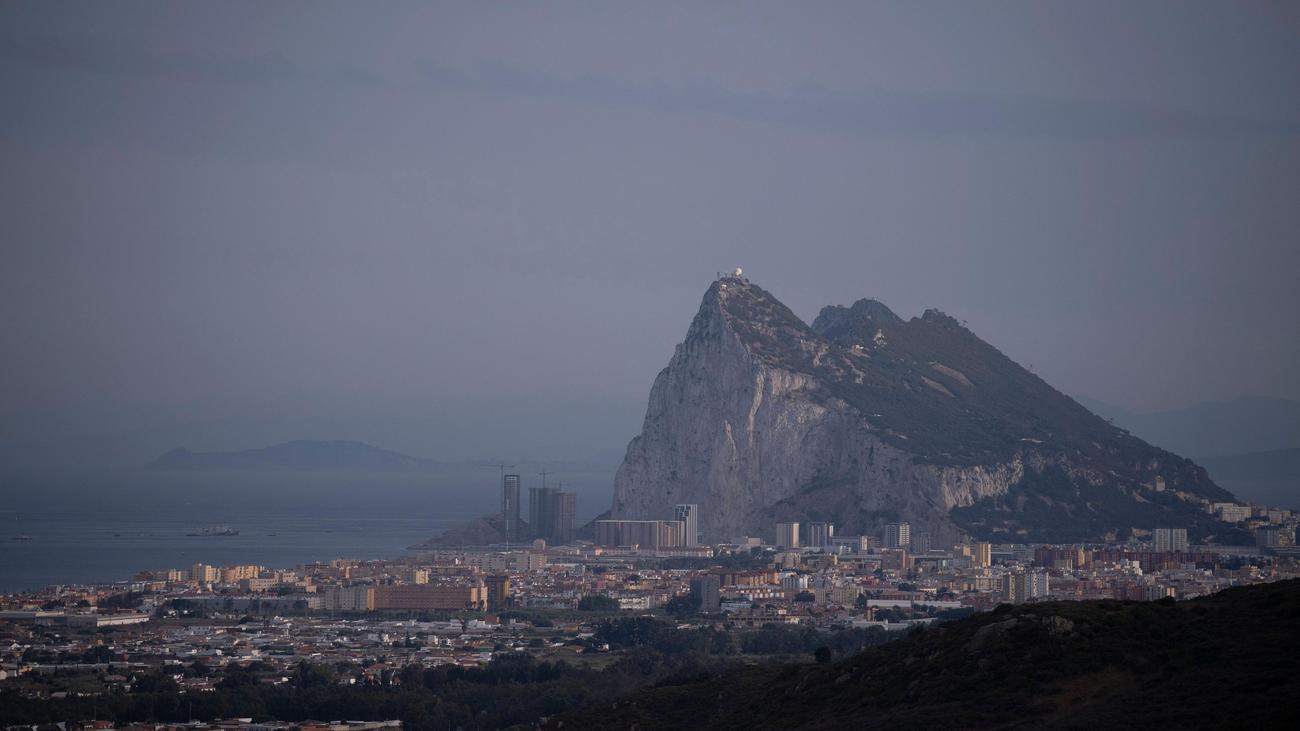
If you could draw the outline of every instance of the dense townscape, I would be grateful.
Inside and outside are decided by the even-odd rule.
[[[593,539],[550,544],[543,537],[519,543],[519,536],[574,532],[546,511],[548,493],[534,494],[536,530],[518,517],[517,477],[505,477],[502,522],[517,539],[511,544],[455,549],[415,550],[407,557],[375,561],[341,559],[280,569],[251,565],[183,567],[143,571],[130,581],[104,585],[52,587],[4,597],[0,620],[0,686],[8,725],[33,722],[15,699],[91,710],[80,722],[94,725],[100,699],[108,709],[116,699],[165,690],[174,694],[171,720],[194,727],[273,728],[275,716],[232,718],[208,714],[247,706],[208,701],[243,684],[272,689],[316,682],[349,689],[392,689],[421,681],[428,672],[494,672],[513,663],[591,671],[608,668],[647,645],[670,646],[677,641],[715,658],[772,656],[826,660],[904,635],[914,627],[1017,604],[1057,600],[1180,600],[1300,576],[1295,543],[1296,516],[1288,511],[1240,505],[1211,506],[1255,532],[1257,546],[1191,545],[1184,529],[1137,530],[1126,543],[1058,545],[1002,544],[969,540],[942,548],[904,523],[888,524],[879,535],[839,536],[830,523],[777,523],[775,544],[756,539],[703,546],[695,529],[698,506],[680,505],[673,521],[593,521]],[[168,714],[150,710],[108,720],[157,720]],[[323,723],[296,715],[278,721],[304,728]]]

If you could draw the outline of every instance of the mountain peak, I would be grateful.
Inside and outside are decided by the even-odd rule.
[[[819,340],[818,336],[784,304],[768,291],[747,279],[735,276],[727,276],[714,281],[705,293],[699,310],[688,332],[686,344],[690,345],[729,334],[735,335],[751,353],[765,360],[777,362],[797,354],[781,345],[796,342],[806,343]]]
[[[648,518],[671,513],[672,503],[700,502],[705,529],[721,539],[768,533],[776,520],[832,520],[846,530],[872,531],[883,522],[905,519],[930,532],[965,530],[984,537],[1011,540],[1084,540],[1156,525],[1186,525],[1198,539],[1242,539],[1241,533],[1208,517],[1202,507],[1209,500],[1233,499],[1193,463],[1150,445],[1099,418],[970,332],[956,319],[935,309],[905,322],[882,303],[869,299],[823,309],[811,327],[765,289],[739,276],[718,278],[709,288],[684,341],[654,383],[641,435],[633,440],[616,478],[614,516]]]
[[[860,325],[878,329],[901,324],[902,320],[892,310],[882,303],[874,299],[864,298],[858,300],[850,307],[835,305],[824,307],[812,323],[812,329],[827,339],[834,340],[839,337],[851,333]]]

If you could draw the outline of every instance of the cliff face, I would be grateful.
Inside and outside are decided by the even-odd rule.
[[[840,534],[874,532],[884,523],[903,519],[943,541],[960,529],[1009,540],[1068,535],[1080,539],[1128,528],[1187,524],[1207,535],[1225,532],[1199,511],[1202,498],[1227,496],[1191,463],[1142,443],[1087,412],[943,315],[932,313],[905,323],[881,304],[866,299],[850,308],[827,308],[810,328],[767,292],[743,279],[726,277],[710,286],[685,339],[653,384],[642,433],[632,441],[615,481],[614,517],[669,518],[676,503],[699,503],[702,532],[713,541],[756,535],[771,538],[775,521],[834,521]],[[1164,476],[1166,490],[1155,493],[1156,475]]]

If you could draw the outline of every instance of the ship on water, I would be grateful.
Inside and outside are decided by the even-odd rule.
[[[201,528],[195,531],[185,534],[189,536],[207,537],[214,536],[234,536],[239,534],[239,531],[229,526],[213,526],[211,527]]]

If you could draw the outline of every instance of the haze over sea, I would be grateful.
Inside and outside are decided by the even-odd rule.
[[[15,483],[0,511],[0,592],[36,589],[50,584],[121,581],[145,569],[187,568],[197,562],[218,565],[248,563],[285,568],[306,562],[339,558],[371,559],[401,556],[407,547],[423,541],[458,522],[500,509],[497,467],[458,465],[425,473],[183,473],[137,472],[92,478],[36,479]],[[548,484],[576,492],[579,525],[609,508],[615,466],[577,465],[565,470],[552,466]],[[240,532],[235,536],[186,536],[197,529],[227,524]],[[541,485],[541,477],[521,466],[525,490],[523,511],[527,510],[526,488]],[[23,534],[32,540],[13,540]]]

